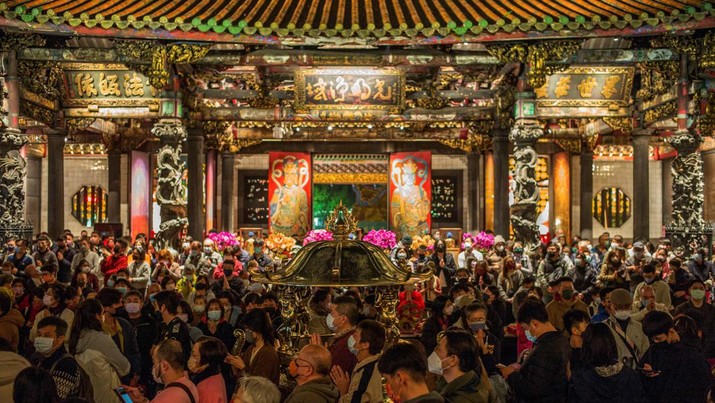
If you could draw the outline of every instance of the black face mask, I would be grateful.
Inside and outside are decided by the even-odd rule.
[[[443,246],[437,246],[435,249],[435,251],[440,252],[440,253],[445,251],[445,247]]]
[[[232,276],[233,274],[233,269],[224,269],[223,271],[225,276],[228,277]]]

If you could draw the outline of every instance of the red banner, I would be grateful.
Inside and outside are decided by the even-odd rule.
[[[427,152],[395,153],[390,155],[390,223],[392,230],[400,236],[407,235],[414,236],[428,234],[430,230],[431,218],[430,208],[431,194],[431,153]]]
[[[273,152],[269,154],[269,225],[270,232],[282,233],[287,236],[304,236],[311,227],[311,159],[309,153],[294,153]]]

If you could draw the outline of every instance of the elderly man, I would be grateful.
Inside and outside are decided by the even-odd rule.
[[[651,285],[646,284],[640,288],[640,292],[634,299],[631,318],[636,321],[641,322],[647,313],[654,311],[669,312],[669,307],[664,304],[656,302],[655,291]]]
[[[614,337],[618,351],[619,361],[625,365],[635,369],[638,362],[649,346],[649,342],[643,331],[641,323],[632,319],[632,311],[633,300],[629,292],[624,289],[616,289],[610,293],[611,316],[603,322],[609,326]]]
[[[300,403],[304,402],[317,403],[332,403],[337,402],[340,396],[339,390],[332,382],[329,376],[331,368],[331,355],[327,348],[323,346],[315,344],[308,344],[302,348],[296,357],[290,362],[289,369],[290,375],[296,379],[297,386],[284,402],[287,403]]]
[[[653,289],[656,303],[664,305],[668,310],[672,309],[672,305],[669,285],[664,281],[660,277],[656,272],[656,267],[652,264],[647,264],[642,269],[644,281],[638,284],[634,291],[634,295],[636,296],[640,295],[641,290],[644,286],[649,285]]]

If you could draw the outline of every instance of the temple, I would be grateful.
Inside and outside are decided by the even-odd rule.
[[[340,201],[350,208],[362,230],[383,229],[413,236],[484,229],[520,240],[533,250],[544,240],[560,234],[592,239],[606,231],[629,239],[669,237],[680,245],[713,245],[709,221],[715,218],[715,7],[702,1],[656,2],[546,1],[358,0],[231,0],[139,1],[135,0],[37,1],[0,1],[0,234],[28,238],[45,230],[51,237],[92,228],[119,235],[152,234],[161,246],[175,246],[184,233],[201,240],[209,230],[274,232],[299,237],[325,226],[324,218]]]

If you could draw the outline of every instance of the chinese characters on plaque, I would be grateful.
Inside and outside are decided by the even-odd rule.
[[[149,80],[139,73],[128,70],[122,71],[68,71],[67,78],[69,90],[69,98],[75,99],[102,98],[137,98],[152,97],[156,96],[156,90],[149,84]]]
[[[403,90],[404,77],[398,70],[374,69],[331,68],[329,69],[319,69],[297,70],[296,75],[296,106],[298,110],[306,111],[330,109],[348,109],[352,110],[369,109],[387,110],[391,113],[399,113],[404,99]]]

